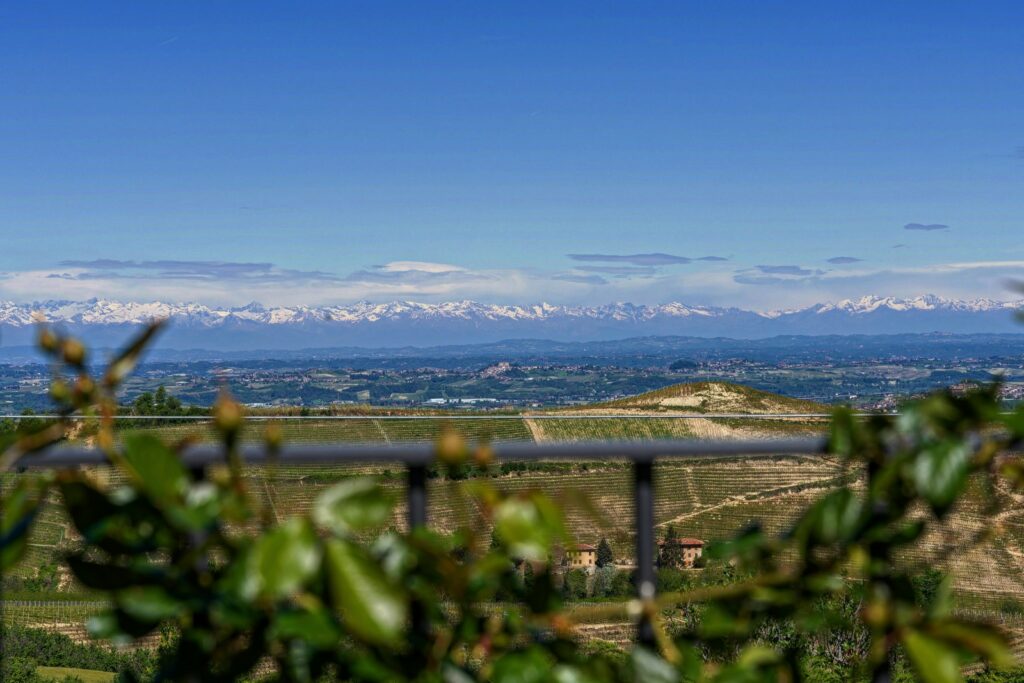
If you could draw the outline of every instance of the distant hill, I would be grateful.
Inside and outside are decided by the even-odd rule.
[[[816,402],[779,395],[728,382],[697,382],[677,384],[626,398],[595,404],[591,407],[633,410],[675,412],[695,414],[746,414],[750,415],[828,413],[831,409],[827,406]]]

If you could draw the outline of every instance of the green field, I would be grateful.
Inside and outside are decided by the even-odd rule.
[[[84,683],[110,683],[115,680],[116,674],[111,672],[97,671],[86,669],[63,667],[50,667],[40,666],[36,670],[40,677],[46,680],[61,681],[68,677],[79,679]]]

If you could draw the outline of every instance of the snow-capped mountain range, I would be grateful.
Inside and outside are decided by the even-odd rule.
[[[60,325],[98,345],[120,343],[129,333],[130,328],[155,318],[168,318],[172,324],[160,343],[169,348],[246,349],[289,349],[340,346],[391,346],[480,343],[508,339],[540,338],[569,341],[583,341],[659,335],[750,338],[789,334],[882,334],[912,332],[1023,332],[1011,313],[1024,307],[1024,301],[952,300],[930,295],[907,299],[871,296],[795,309],[764,312],[683,304],[639,305],[619,303],[598,306],[528,305],[498,305],[464,301],[433,304],[402,301],[331,306],[266,307],[255,303],[235,308],[213,307],[195,303],[185,304],[120,302],[97,299],[79,302],[50,301],[22,304],[0,301],[0,343],[6,346],[32,343],[34,322],[40,318]]]

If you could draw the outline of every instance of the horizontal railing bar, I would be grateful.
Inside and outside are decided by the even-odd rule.
[[[490,445],[489,449],[496,459],[513,461],[626,459],[636,462],[649,462],[659,458],[725,458],[747,456],[810,455],[827,452],[827,438],[810,438],[747,440],[584,441],[559,443],[505,442]],[[434,462],[436,451],[434,442],[385,445],[369,444],[296,444],[283,446],[272,456],[262,444],[243,445],[240,449],[241,456],[248,463],[259,464],[271,461],[290,464],[384,463],[402,463],[408,465],[425,465]],[[55,447],[46,451],[25,456],[17,463],[17,467],[44,468],[107,464],[107,459],[103,452],[93,448]],[[187,447],[181,455],[187,467],[200,467],[224,462],[224,448],[212,444]]]
[[[507,414],[485,415],[326,415],[322,416],[270,415],[246,415],[246,420],[265,421],[311,420],[316,421],[341,420],[431,420],[450,421],[473,420],[540,420],[619,419],[710,419],[717,418],[740,419],[831,418],[832,413],[782,413],[760,414],[734,413],[694,413],[676,414],[654,413],[598,414]],[[170,416],[148,416],[116,415],[111,419],[129,421],[134,420],[145,421],[150,420],[211,421],[212,417],[208,415]],[[33,419],[61,419],[60,415],[0,415],[0,419],[28,420]],[[898,416],[898,413],[855,413],[854,417],[889,416]],[[65,419],[82,420],[99,419],[95,416],[73,415]]]

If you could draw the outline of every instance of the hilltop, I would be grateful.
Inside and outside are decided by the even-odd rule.
[[[535,441],[572,441],[589,439],[634,440],[699,438],[711,439],[777,438],[787,436],[820,434],[824,425],[823,419],[798,417],[811,413],[829,413],[830,409],[823,404],[762,391],[734,383],[709,381],[677,384],[629,397],[553,411],[567,419],[534,419],[530,415],[523,418]],[[682,419],[652,419],[651,414],[678,416]],[[745,416],[780,416],[753,419]]]
[[[792,398],[728,382],[697,382],[676,384],[630,397],[593,404],[588,407],[601,409],[640,410],[647,412],[656,411],[704,414],[746,414],[750,415],[828,413],[831,408],[817,402]]]

